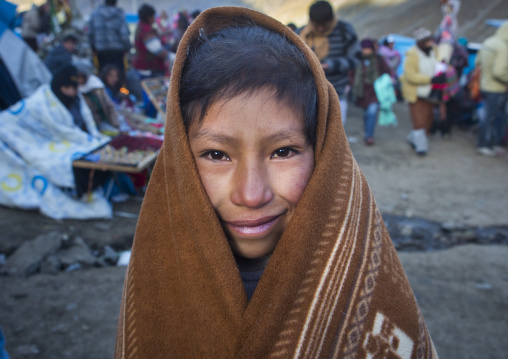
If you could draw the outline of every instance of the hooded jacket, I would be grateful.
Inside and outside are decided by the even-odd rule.
[[[130,261],[126,275],[117,336],[116,358],[355,358],[378,357],[409,358],[437,358],[432,343],[412,292],[368,186],[351,153],[341,120],[339,99],[333,86],[327,81],[318,59],[299,37],[284,25],[265,15],[248,9],[223,7],[210,9],[202,13],[187,30],[178,49],[169,88],[165,139],[153,171],[140,214]],[[234,256],[199,176],[183,121],[179,96],[183,69],[190,41],[202,34],[210,35],[222,28],[252,22],[284,36],[305,55],[316,83],[318,97],[316,143],[314,148],[315,168],[294,212],[267,265],[250,301],[247,297]]]
[[[426,86],[430,89],[432,75],[422,73],[420,66],[421,58],[437,63],[437,50],[435,46],[427,57],[428,59],[423,56],[426,56],[416,45],[407,50],[403,73],[400,78],[402,95],[405,100],[410,103],[416,103],[418,96],[418,87],[422,87]]]
[[[480,89],[487,92],[502,93],[508,91],[508,20],[498,29],[494,35],[486,39],[483,43],[479,54],[477,58],[477,62],[481,67]]]
[[[129,37],[129,31],[125,19],[124,11],[120,7],[105,5],[101,5],[92,13],[89,24],[89,37],[92,48],[96,51],[109,51],[114,50],[127,51],[130,49],[131,45]]]

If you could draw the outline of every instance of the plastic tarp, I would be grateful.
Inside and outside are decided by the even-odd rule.
[[[17,5],[11,3],[4,0],[0,0],[0,37],[6,29],[13,29],[16,21],[16,11]]]
[[[387,74],[382,74],[374,83],[374,87],[377,98],[380,104],[380,108],[378,120],[378,124],[382,126],[392,125],[397,126],[397,120],[395,114],[392,110],[393,104],[397,102],[396,94],[395,93],[391,76]]]
[[[75,125],[71,114],[61,103],[51,90],[49,85],[42,85],[34,94],[0,113],[0,181],[0,203],[7,206],[25,209],[39,208],[42,213],[55,219],[68,218],[84,219],[91,218],[112,218],[112,207],[99,191],[83,200],[74,198],[61,188],[75,188],[72,166],[72,161],[108,142],[110,138],[98,132],[89,109],[81,97],[81,111],[89,133],[83,131]]]
[[[6,29],[0,37],[0,57],[11,76],[20,94],[24,98],[30,96],[39,86],[50,82],[53,77],[45,65],[40,59],[25,42],[10,30]]]

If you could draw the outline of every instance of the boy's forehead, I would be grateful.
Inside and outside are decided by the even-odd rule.
[[[233,136],[246,131],[252,135],[269,137],[274,140],[291,136],[296,136],[304,133],[304,125],[303,116],[295,112],[295,110],[287,105],[286,101],[281,101],[273,94],[269,92],[258,91],[251,94],[237,96],[233,98],[221,100],[214,103],[208,108],[203,119],[200,123],[194,121],[191,126],[189,133],[191,139],[201,138],[216,139],[218,134],[223,137]]]

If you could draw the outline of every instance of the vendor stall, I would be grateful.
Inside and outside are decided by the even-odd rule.
[[[142,137],[134,137],[127,135],[120,135],[102,146],[81,157],[73,162],[73,167],[106,171],[112,171],[130,173],[139,173],[153,165],[156,159],[162,145],[162,140],[154,138]]]
[[[169,77],[156,77],[143,80],[141,82],[143,89],[147,94],[150,101],[155,107],[159,114],[162,114],[164,118],[166,113],[167,96],[169,85]]]

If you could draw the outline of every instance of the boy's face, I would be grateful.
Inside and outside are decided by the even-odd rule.
[[[233,250],[236,254],[248,258],[259,258],[272,252],[293,215],[297,204],[309,180],[314,168],[314,151],[306,136],[303,120],[290,108],[278,102],[270,91],[262,90],[250,95],[241,95],[225,102],[219,101],[209,107],[201,124],[192,124],[189,130],[190,144],[202,182],[213,206],[216,211]]]

